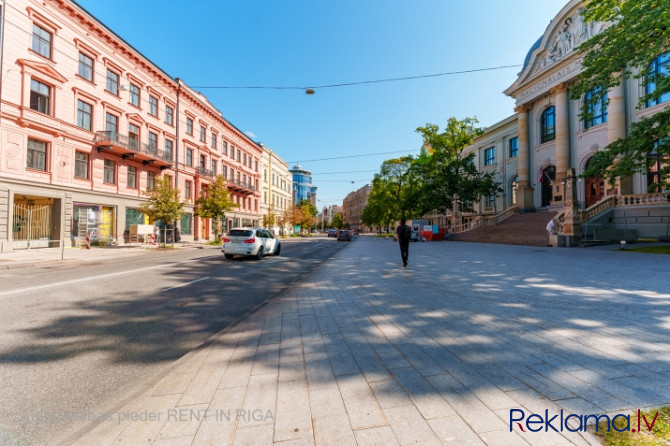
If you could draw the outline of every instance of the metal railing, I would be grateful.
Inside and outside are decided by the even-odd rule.
[[[109,144],[124,147],[138,153],[149,155],[157,159],[167,162],[173,162],[171,154],[167,153],[163,150],[151,145],[140,142],[140,141],[125,135],[110,131],[101,131],[96,133],[94,140],[95,145],[100,145]]]
[[[250,191],[253,192],[255,191],[255,186],[250,183],[237,180],[230,179],[229,181],[228,179],[228,185],[232,187],[235,187],[245,189]]]
[[[200,167],[196,167],[196,174],[210,178],[214,178],[215,176],[214,172],[210,169],[208,169],[204,167],[198,166]]]
[[[519,210],[517,206],[513,206],[493,216],[488,217],[484,217],[484,225],[495,225],[499,224],[505,220],[519,213]]]

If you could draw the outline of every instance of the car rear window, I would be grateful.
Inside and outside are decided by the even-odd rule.
[[[252,230],[236,230],[234,229],[230,231],[230,236],[236,236],[247,237],[252,236],[253,232]]]

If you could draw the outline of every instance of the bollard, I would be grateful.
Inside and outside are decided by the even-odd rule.
[[[85,249],[89,250],[90,248],[90,232],[87,232],[86,235],[86,245]]]
[[[157,234],[153,233],[151,235],[151,244],[154,245],[156,244],[156,235]]]

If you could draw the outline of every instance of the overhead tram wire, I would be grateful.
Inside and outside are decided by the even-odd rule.
[[[353,158],[371,156],[382,155],[403,153],[408,154],[408,151],[398,151],[382,152],[361,154],[353,155],[349,155],[334,157],[325,158],[308,160],[292,161],[288,162],[291,164],[297,164],[301,162],[306,163],[304,162],[309,162],[326,161],[340,159]]]

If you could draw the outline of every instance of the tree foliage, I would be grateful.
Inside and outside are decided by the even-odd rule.
[[[606,25],[602,31],[580,45],[578,49],[583,56],[583,70],[576,85],[571,89],[571,98],[580,99],[590,90],[606,92],[608,88],[618,85],[625,78],[642,79],[642,83],[653,82],[656,86],[641,97],[638,106],[642,107],[650,100],[655,101],[670,90],[670,78],[668,71],[661,70],[656,76],[650,77],[650,64],[654,59],[670,50],[670,36],[669,5],[667,0],[589,0],[582,13],[587,23],[602,23]],[[583,176],[590,177],[598,175],[607,177],[613,184],[617,178],[625,177],[637,172],[646,172],[648,165],[658,159],[668,161],[670,148],[662,139],[667,137],[670,124],[670,115],[666,106],[664,111],[645,118],[631,125],[630,134],[624,139],[611,144],[595,156]],[[668,168],[661,170],[661,183],[668,181]],[[591,103],[601,100],[598,95],[593,95]]]
[[[412,155],[399,158],[387,160],[382,163],[379,174],[375,174],[366,208],[362,211],[361,221],[369,226],[388,226],[393,222],[401,218],[414,218],[420,216],[420,206],[421,178],[417,170]]]
[[[204,218],[211,218],[214,223],[215,237],[218,241],[220,234],[221,220],[224,216],[226,212],[239,205],[233,202],[231,199],[226,180],[223,176],[219,175],[214,182],[208,188],[206,194],[195,201],[196,209],[195,214]]]
[[[462,121],[452,117],[448,119],[444,132],[440,132],[438,125],[429,124],[416,130],[422,135],[425,144],[429,144],[433,150],[432,155],[424,155],[416,160],[417,170],[422,178],[420,200],[422,215],[432,210],[441,210],[445,213],[452,209],[454,199],[457,199],[461,210],[474,210],[474,204],[484,197],[494,195],[502,191],[495,179],[495,171],[479,172],[473,161],[475,153],[464,154],[463,150],[473,143],[474,139],[483,133],[481,129],[476,126],[477,122],[476,118],[466,118]]]
[[[343,215],[340,213],[336,213],[332,218],[332,226],[337,229],[340,229],[344,228]]]
[[[144,193],[147,197],[147,201],[140,205],[140,211],[155,221],[162,221],[166,224],[180,219],[182,214],[185,203],[180,201],[179,196],[180,193],[178,189],[171,187],[170,178],[165,176],[155,178],[154,188],[147,187]]]

